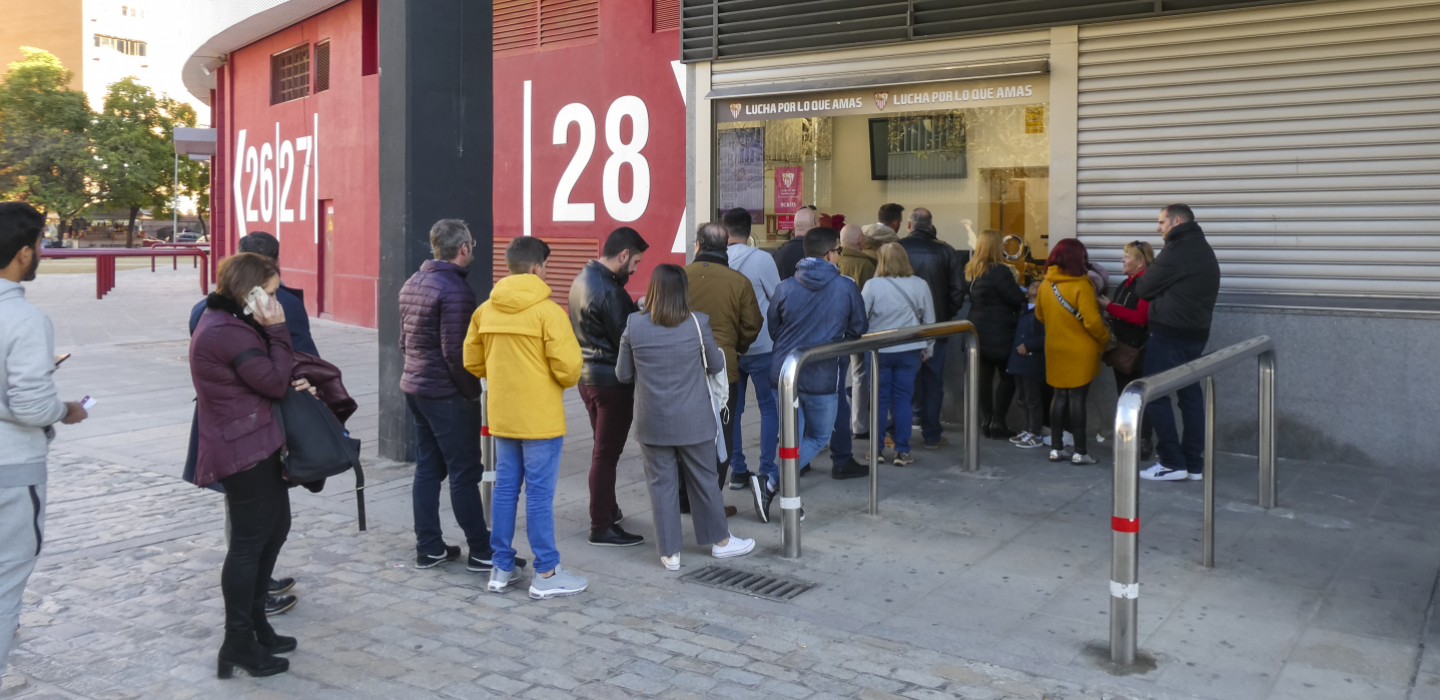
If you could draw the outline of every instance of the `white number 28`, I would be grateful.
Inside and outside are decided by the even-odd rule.
[[[647,108],[641,99],[631,94],[617,99],[610,105],[605,118],[605,140],[611,154],[604,167],[602,175],[602,192],[606,211],[615,221],[630,222],[639,219],[647,209],[650,192],[650,174],[647,160],[641,153],[648,140],[649,122]],[[593,114],[584,104],[572,103],[560,109],[555,121],[552,142],[555,146],[568,144],[570,123],[575,123],[579,128],[577,150],[557,184],[552,211],[553,221],[594,221],[594,204],[569,201],[574,186],[592,156],[596,137],[596,126]],[[630,165],[633,182],[631,197],[628,202],[621,199],[620,188],[621,165]],[[633,135],[628,143],[623,141],[621,128],[624,117],[630,117]]]

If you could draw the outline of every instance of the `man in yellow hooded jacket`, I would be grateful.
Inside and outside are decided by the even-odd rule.
[[[494,566],[488,588],[493,593],[504,593],[519,574],[512,544],[520,490],[525,488],[527,507],[527,537],[536,562],[529,592],[533,599],[579,594],[588,586],[587,578],[563,570],[555,542],[553,504],[566,425],[562,400],[564,390],[577,384],[583,359],[567,313],[550,299],[551,289],[545,282],[549,246],[540,239],[526,236],[513,239],[505,253],[510,275],[496,282],[489,299],[474,312],[464,345],[465,369],[486,381],[489,431],[496,439],[496,480],[493,491],[491,540]]]

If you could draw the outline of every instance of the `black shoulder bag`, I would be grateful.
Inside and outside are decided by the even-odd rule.
[[[312,483],[353,470],[355,474],[357,510],[360,531],[367,530],[363,498],[364,478],[359,456],[361,441],[350,436],[330,409],[315,396],[289,386],[284,397],[271,402],[275,420],[281,425],[285,435],[285,446],[282,458],[287,479],[294,484]],[[258,349],[252,348],[239,353],[230,364],[236,371],[243,362],[266,353]]]

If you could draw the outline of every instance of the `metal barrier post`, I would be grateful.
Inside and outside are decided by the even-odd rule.
[[[968,472],[975,472],[978,468],[979,436],[979,412],[978,397],[979,359],[978,336],[968,334],[960,336],[967,350],[967,361],[964,388],[966,406],[965,417],[966,422],[965,435],[966,462],[964,469]]]
[[[1131,392],[1128,386],[1117,400],[1115,431],[1115,470],[1113,492],[1112,538],[1113,542],[1110,590],[1111,658],[1116,664],[1129,665],[1134,663],[1137,643],[1136,636],[1139,587],[1138,578],[1138,483],[1139,429],[1144,408],[1143,392]]]
[[[488,386],[486,380],[481,378],[482,390],[480,400],[480,439],[482,470],[483,468],[480,490],[485,521],[488,528],[493,527],[492,516],[493,491],[496,478],[495,466],[496,468],[495,439],[490,433],[488,415]]]
[[[1260,355],[1259,360],[1258,416],[1259,422],[1258,438],[1259,482],[1258,505],[1263,508],[1273,508],[1276,504],[1276,441],[1275,426],[1276,416],[1275,393],[1275,352],[1272,350]]]
[[[869,479],[870,492],[869,515],[878,515],[879,487],[879,461],[880,447],[884,442],[885,426],[880,425],[879,386],[879,350],[869,350],[864,357],[869,361],[870,422],[869,459],[870,472]]]
[[[799,400],[797,385],[800,360],[798,353],[792,353],[783,362],[779,385],[780,433],[779,447],[780,467],[780,494],[782,521],[783,558],[799,558],[801,551],[801,532],[799,515],[800,501],[798,490],[799,451],[800,447],[799,414]]]
[[[1206,377],[1203,386],[1205,430],[1204,477],[1204,511],[1202,557],[1202,565],[1207,568],[1214,568],[1214,548],[1215,522],[1214,518],[1215,496],[1215,464],[1214,455],[1215,443],[1214,439],[1215,427],[1215,385],[1213,375]]]

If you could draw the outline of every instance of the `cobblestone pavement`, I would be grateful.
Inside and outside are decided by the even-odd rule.
[[[286,574],[296,576],[301,603],[289,614],[274,618],[278,631],[300,638],[289,673],[269,678],[217,681],[213,673],[223,614],[217,576],[223,557],[221,497],[187,485],[170,476],[59,452],[51,455],[51,495],[45,554],[30,583],[17,648],[12,655],[7,697],[46,698],[426,698],[625,698],[637,696],[747,698],[1079,699],[1117,696],[889,641],[806,623],[748,609],[743,596],[697,588],[693,596],[591,573],[593,593],[542,602],[530,601],[522,591],[497,596],[483,592],[483,575],[469,574],[459,562],[423,572],[396,558],[412,550],[411,533],[384,523],[358,534],[353,516],[300,506],[280,564]]]

